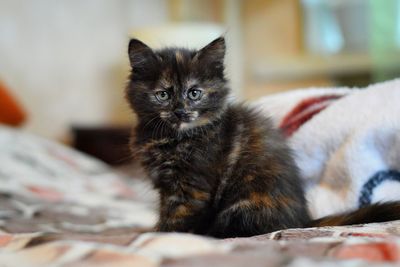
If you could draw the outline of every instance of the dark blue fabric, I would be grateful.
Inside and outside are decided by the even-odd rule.
[[[359,202],[359,207],[361,207],[366,206],[371,204],[371,200],[374,189],[378,186],[383,182],[388,180],[391,181],[395,181],[400,182],[400,172],[395,170],[387,170],[383,171],[380,171],[373,175],[363,186],[360,193]],[[400,193],[399,191],[399,195],[400,197]]]

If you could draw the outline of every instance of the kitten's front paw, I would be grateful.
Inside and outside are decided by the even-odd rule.
[[[159,221],[155,227],[156,231],[159,232],[181,232],[188,233],[201,234],[205,234],[205,232],[203,229],[199,230],[197,225],[191,220],[184,220],[180,219],[182,220],[165,220]],[[202,227],[203,228],[206,226]]]
[[[162,222],[158,222],[155,227],[154,226],[156,232],[169,232],[171,231],[167,224]]]
[[[168,221],[159,221],[155,227],[155,228],[157,232],[187,232],[189,231],[185,228],[187,227],[183,227],[183,224],[176,223],[172,223]]]

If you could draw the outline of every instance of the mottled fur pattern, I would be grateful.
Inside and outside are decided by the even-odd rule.
[[[154,51],[137,39],[130,40],[129,54],[132,70],[126,96],[139,120],[132,138],[131,148],[144,167],[159,193],[160,201],[160,212],[157,227],[158,231],[172,231],[189,232],[220,237],[250,236],[293,227],[302,227],[312,224],[308,212],[299,174],[290,150],[278,130],[273,128],[268,118],[243,105],[228,103],[229,90],[224,74],[224,66],[225,42],[223,38],[218,38],[199,51],[176,48],[170,48]]]

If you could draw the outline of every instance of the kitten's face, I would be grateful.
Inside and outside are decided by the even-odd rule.
[[[160,119],[172,128],[182,131],[208,124],[219,117],[224,108],[228,91],[225,80],[223,63],[225,50],[225,43],[223,38],[218,38],[199,51],[193,51],[184,49],[172,48],[155,51],[136,39],[131,40],[129,46],[129,55],[132,68],[132,72],[127,92],[127,99],[141,120],[145,121]]]

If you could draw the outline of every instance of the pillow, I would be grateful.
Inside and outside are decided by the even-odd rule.
[[[24,111],[20,105],[18,103],[10,94],[7,89],[5,85],[0,82],[0,123],[7,124],[13,126],[17,126],[23,123],[26,117],[26,115]]]

